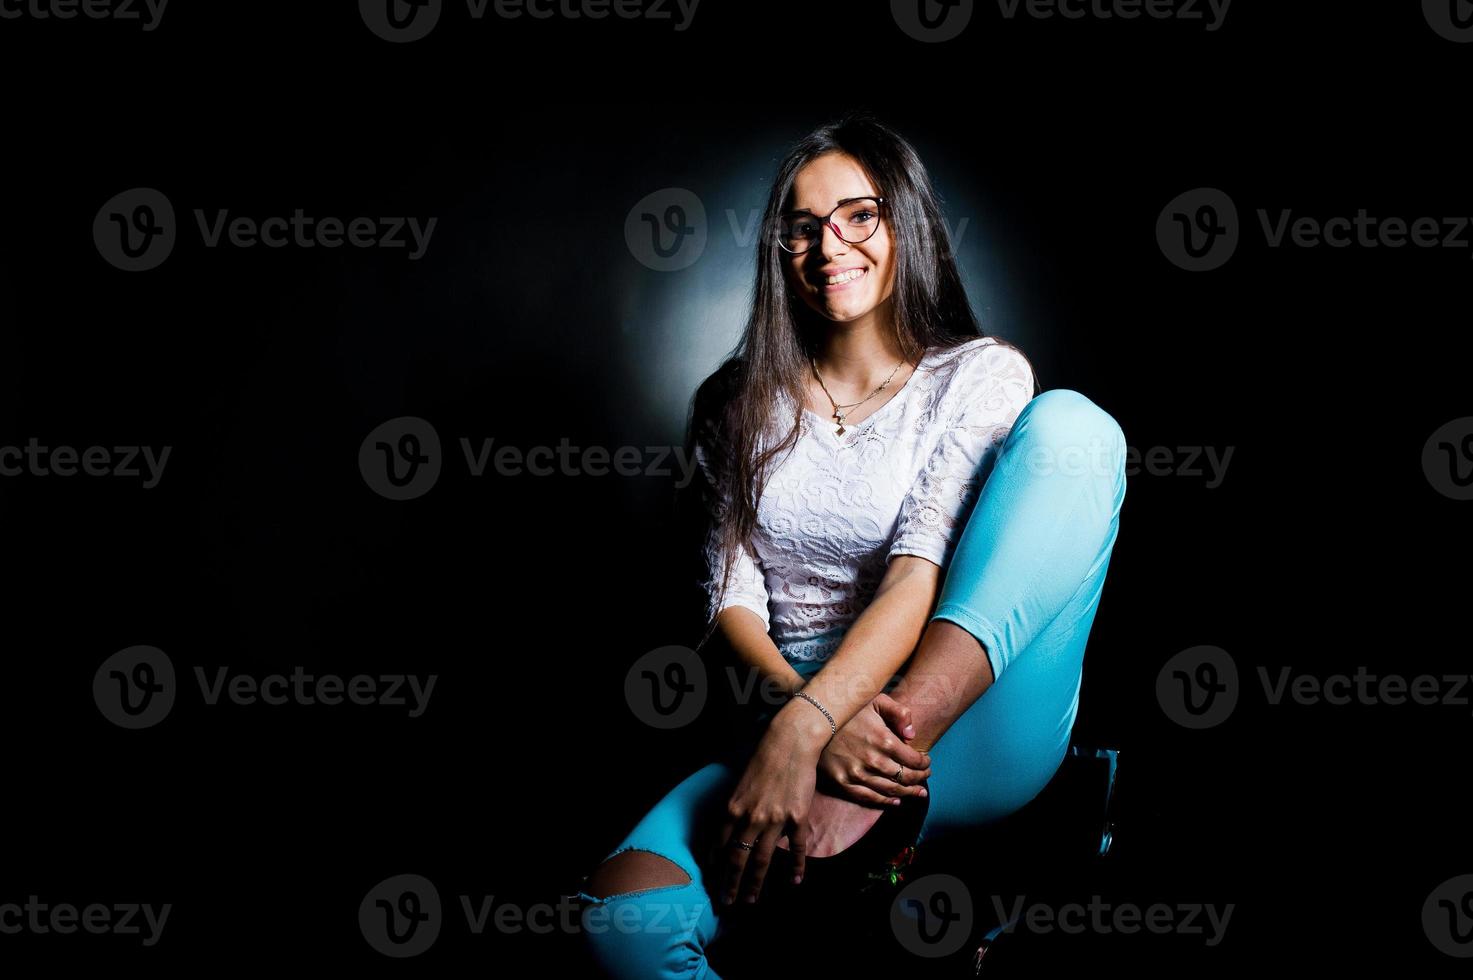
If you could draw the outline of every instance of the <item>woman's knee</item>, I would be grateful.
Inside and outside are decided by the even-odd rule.
[[[634,848],[630,848],[612,856],[600,864],[587,879],[583,889],[588,895],[601,900],[650,889],[686,885],[692,877],[673,861],[653,852]]]
[[[585,947],[604,976],[642,980],[699,980],[713,976],[706,959],[706,950],[715,936],[717,920],[708,897],[692,875],[671,860],[652,852],[629,847],[607,859],[586,879],[578,897],[582,900],[582,933]]]
[[[1125,436],[1118,422],[1107,412],[1082,393],[1072,389],[1049,389],[1034,397],[1025,407],[1014,427],[1027,455],[1025,461],[1030,470],[1040,475],[1059,473],[1069,476],[1089,476],[1118,482],[1123,475],[1126,451]]]

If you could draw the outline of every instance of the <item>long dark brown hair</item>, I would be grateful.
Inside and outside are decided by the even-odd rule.
[[[720,367],[700,385],[692,401],[686,445],[704,444],[715,486],[704,487],[703,509],[709,516],[706,546],[723,548],[727,559],[719,573],[719,596],[725,598],[737,549],[749,542],[757,521],[758,503],[774,460],[797,442],[814,344],[829,325],[788,289],[783,272],[787,254],[776,244],[780,215],[785,209],[798,171],[818,156],[837,151],[855,158],[885,199],[882,212],[894,251],[893,319],[900,346],[915,365],[926,353],[948,349],[983,335],[966,297],[932,182],[916,151],[904,138],[867,111],[852,111],[810,133],[792,148],[779,167],[766,204],[757,247],[755,293],[742,338]],[[773,408],[784,393],[795,408],[782,439],[772,439]],[[696,649],[706,645],[716,626],[711,616]]]

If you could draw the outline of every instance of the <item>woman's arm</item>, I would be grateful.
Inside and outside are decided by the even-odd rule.
[[[750,688],[754,696],[766,699],[782,700],[804,686],[805,680],[781,654],[760,617],[750,608],[734,605],[722,610],[717,619],[717,628],[732,650],[737,661],[754,675],[750,679],[755,682]]]
[[[837,650],[811,680],[799,687],[827,709],[835,726],[841,729],[878,695],[915,651],[939,594],[941,569],[928,559],[913,555],[898,555],[892,559],[874,597],[844,635]],[[795,697],[775,715],[771,727],[797,752],[816,761],[833,734],[828,720],[807,700]]]

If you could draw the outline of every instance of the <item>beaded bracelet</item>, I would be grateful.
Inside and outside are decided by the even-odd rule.
[[[811,696],[803,692],[799,691],[794,693],[794,697],[802,698],[808,701],[821,711],[828,721],[831,727],[831,734],[836,734],[837,729],[832,715],[815,699]]]

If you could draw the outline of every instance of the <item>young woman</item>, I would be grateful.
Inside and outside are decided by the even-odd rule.
[[[796,145],[779,168],[763,218],[754,306],[741,345],[697,393],[692,421],[697,455],[712,492],[710,623],[745,665],[793,696],[764,719],[760,735],[741,752],[705,766],[671,789],[582,883],[581,900],[610,907],[605,922],[650,922],[657,902],[663,927],[584,929],[593,956],[610,975],[634,978],[715,977],[705,953],[731,900],[756,901],[777,848],[786,848],[795,882],[809,859],[841,854],[907,795],[929,794],[920,840],[993,821],[1022,807],[1048,783],[1066,753],[1077,708],[1084,652],[1116,536],[1125,489],[1123,432],[1111,416],[1077,391],[1039,391],[1030,363],[1015,346],[980,334],[959,278],[930,179],[912,147],[886,125],[861,112],[819,129]]]

